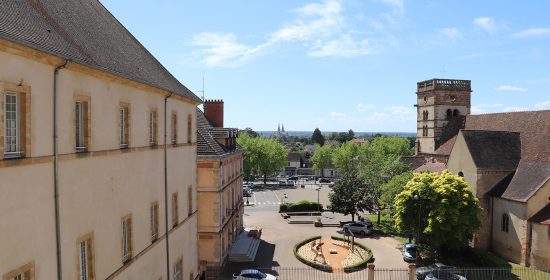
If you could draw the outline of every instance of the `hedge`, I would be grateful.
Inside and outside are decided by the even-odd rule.
[[[328,265],[325,265],[313,262],[308,260],[304,258],[300,255],[298,253],[298,249],[302,246],[312,241],[317,239],[321,239],[321,236],[314,236],[309,238],[308,238],[296,244],[295,245],[293,249],[294,255],[298,260],[307,265],[317,269],[329,272],[332,272],[332,267]]]
[[[323,210],[323,205],[319,203],[311,201],[304,200],[294,203],[290,203],[286,202],[280,205],[280,212],[306,212]]]
[[[373,259],[373,254],[371,250],[367,247],[359,243],[355,243],[355,246],[357,246],[361,248],[367,252],[368,254],[367,258],[357,264],[350,266],[348,266],[344,267],[344,272],[352,272],[360,269],[366,267],[369,262]],[[348,241],[343,238],[335,236],[331,236],[331,239],[343,241]]]

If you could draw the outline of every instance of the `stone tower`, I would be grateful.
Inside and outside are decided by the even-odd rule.
[[[445,127],[447,124],[458,117],[470,114],[471,102],[471,80],[439,79],[432,79],[417,83],[417,105],[417,129],[416,154],[434,154],[441,143],[441,137]]]

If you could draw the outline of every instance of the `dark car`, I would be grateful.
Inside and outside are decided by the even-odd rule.
[[[332,182],[328,179],[324,178],[321,178],[317,181],[320,183],[330,183]]]
[[[405,262],[412,262],[416,261],[417,255],[417,246],[416,244],[408,243],[403,245],[402,252],[403,258]]]
[[[430,274],[430,277],[434,277],[439,278],[438,276],[451,275],[458,275],[461,273],[460,272],[456,267],[447,265],[440,263],[435,263],[430,265],[422,267],[417,268],[416,273],[417,279],[421,280],[425,280],[426,276]]]
[[[297,176],[291,176],[287,178],[289,179],[287,180],[292,180],[296,181],[300,178]]]

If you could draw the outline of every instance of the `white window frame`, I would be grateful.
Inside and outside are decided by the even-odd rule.
[[[85,136],[84,127],[85,129],[84,121],[85,117],[84,116],[85,111],[84,109],[85,103],[81,101],[76,101],[75,104],[75,126],[76,150],[77,152],[81,152],[86,150],[85,141]]]
[[[79,267],[80,275],[79,280],[88,280],[89,278],[89,274],[88,253],[89,255],[88,248],[88,242],[89,241],[85,240],[79,243]]]
[[[172,115],[171,126],[171,133],[172,131],[171,140],[172,144],[177,144],[177,124],[177,113],[173,113]]]
[[[150,111],[149,116],[149,144],[152,146],[156,144],[155,134],[155,113],[154,111]]]
[[[20,98],[18,93],[12,92],[6,92],[4,96],[4,111],[3,115],[4,119],[4,158],[16,158],[21,156],[20,137]],[[15,97],[15,111],[10,111],[10,113],[15,113],[15,135],[12,135],[12,133],[8,133],[8,97]],[[16,143],[10,143],[10,137],[11,139],[15,138],[14,141]],[[14,148],[9,148],[10,146],[14,146]]]
[[[22,274],[19,274],[15,276],[12,278],[10,279],[15,280],[25,280],[25,278],[24,273],[20,273]]]
[[[129,260],[130,258],[129,245],[130,240],[128,238],[128,233],[129,229],[128,225],[129,219],[126,219],[122,221],[122,248],[123,262],[125,262]]]

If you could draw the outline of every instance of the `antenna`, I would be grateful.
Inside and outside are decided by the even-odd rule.
[[[442,71],[442,78],[445,78],[445,74],[446,70],[445,72],[445,66],[443,65],[442,69],[441,73]]]
[[[196,92],[201,93],[202,97],[201,98],[204,103],[205,100],[205,90],[204,86],[205,82],[203,81],[205,81],[204,77],[204,73],[203,71],[202,82],[202,90],[199,90]]]

